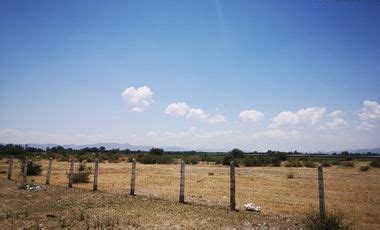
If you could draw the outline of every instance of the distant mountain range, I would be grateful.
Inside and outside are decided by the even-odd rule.
[[[133,145],[126,143],[98,143],[94,144],[89,144],[77,145],[73,144],[67,145],[60,145],[65,148],[80,149],[88,147],[89,148],[95,147],[100,148],[98,147],[104,146],[107,150],[114,149],[121,149],[119,150],[129,149],[133,151],[141,150],[142,151],[149,151],[153,147],[157,146],[139,145]],[[223,149],[192,149],[173,146],[168,147],[161,147],[166,151],[193,151],[191,150],[206,152],[226,152],[229,150]],[[322,153],[340,153],[344,151],[347,151],[351,153],[359,153],[364,154],[369,152],[374,153],[380,154],[380,148],[370,148],[364,149],[352,149],[337,151],[333,151],[319,152]],[[59,145],[57,144],[39,144],[29,143],[28,146],[33,147],[44,149],[54,147]]]

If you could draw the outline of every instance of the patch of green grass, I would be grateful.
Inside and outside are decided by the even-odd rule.
[[[323,218],[318,214],[320,213],[311,213],[306,216],[306,225],[307,229],[314,230],[333,230],[344,229],[348,229],[348,225],[347,225],[343,222],[343,218],[342,215],[340,215],[332,213],[326,213],[325,218]]]

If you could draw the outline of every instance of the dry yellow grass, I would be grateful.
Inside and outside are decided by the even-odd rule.
[[[237,205],[241,209],[243,204],[252,202],[262,207],[262,213],[270,215],[302,215],[317,209],[318,205],[317,174],[317,169],[313,168],[260,167],[241,167],[236,169]],[[343,214],[344,218],[350,222],[352,227],[363,229],[380,229],[380,169],[372,168],[367,172],[359,172],[359,164],[354,168],[333,167],[324,169],[325,177],[325,192],[327,210]],[[193,203],[227,207],[229,203],[229,168],[225,166],[202,163],[197,165],[186,165],[186,177],[185,200]],[[137,164],[136,194],[166,199],[170,201],[177,201],[179,188],[179,165],[175,164],[169,165],[149,165]],[[119,163],[101,163],[99,171],[99,190],[119,195],[129,193],[131,164],[126,162]],[[66,187],[69,163],[54,161],[50,183],[54,186]],[[43,161],[43,175],[28,178],[39,183],[44,183],[47,165],[47,161]],[[92,190],[92,183],[85,184],[75,184],[74,187]],[[291,169],[294,175],[294,179],[288,179],[287,176]],[[4,160],[0,165],[0,170],[6,170],[6,165]],[[6,178],[6,174],[0,174],[0,179]],[[93,163],[86,164],[94,168]],[[19,168],[14,171],[19,173]],[[214,175],[209,175],[210,171]]]

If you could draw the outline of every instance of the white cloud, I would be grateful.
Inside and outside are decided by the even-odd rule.
[[[376,126],[372,124],[367,122],[368,121],[362,121],[357,127],[358,129],[365,130],[369,130],[375,128]]]
[[[169,104],[165,110],[165,113],[172,116],[186,116],[188,113],[190,109],[190,108],[186,103],[182,102],[176,102],[178,103],[173,103]]]
[[[359,114],[359,118],[362,120],[373,120],[380,119],[380,104],[379,104],[375,101],[371,101],[365,100],[363,103],[363,107],[361,113]]]
[[[243,122],[249,122],[254,123],[260,120],[264,117],[263,113],[260,112],[253,109],[252,110],[248,110],[240,112],[239,117]]]
[[[273,128],[285,125],[293,125],[297,124],[299,119],[297,115],[297,114],[288,111],[284,111],[284,112],[279,113],[273,120],[272,124],[269,126]]]
[[[380,105],[378,102],[374,101],[365,100],[363,103],[363,106],[361,111],[359,114],[360,123],[358,127],[360,129],[364,130],[368,130],[376,127],[375,125],[370,122],[380,119]]]
[[[336,118],[331,122],[326,123],[326,126],[329,128],[333,128],[344,127],[348,126],[347,122],[344,119],[340,118]]]
[[[225,120],[224,116],[217,114],[219,115],[215,115],[209,118],[208,118],[207,122],[210,124],[216,124],[225,122]]]
[[[191,108],[188,113],[186,117],[186,119],[198,119],[203,121],[203,120],[207,119],[210,115],[204,111],[205,110],[199,109]]]
[[[280,113],[275,117],[274,117],[272,122],[269,127],[274,128],[276,128],[280,126],[289,125],[294,125],[302,123],[310,123],[311,125],[315,125],[323,116],[327,108],[323,107],[309,107],[311,108],[301,109],[296,112],[284,111]]]
[[[332,117],[333,118],[339,118],[342,114],[343,116],[343,111],[341,110],[337,110],[335,111],[334,111],[328,114],[328,116]]]
[[[131,107],[131,111],[136,112],[141,112],[145,111],[152,101],[151,97],[152,97],[153,93],[150,89],[149,87],[145,86],[137,88],[133,87],[126,88],[124,92],[122,94],[122,98],[125,103],[128,107]]]
[[[297,113],[297,114],[300,120],[303,121],[309,122],[313,125],[315,124],[321,119],[324,114],[326,110],[326,108],[324,107],[310,107],[312,108],[300,109]]]
[[[211,115],[202,109],[198,108],[193,108],[189,106],[184,102],[175,102],[168,105],[165,110],[165,113],[171,116],[179,116],[184,117],[189,120],[191,119],[195,120],[199,120],[211,124],[216,124],[225,122],[225,117],[219,114],[211,116]]]

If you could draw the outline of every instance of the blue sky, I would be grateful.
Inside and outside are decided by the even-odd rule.
[[[0,142],[33,143],[83,144],[101,142],[114,142],[160,146],[180,146],[188,148],[227,149],[237,147],[246,150],[265,150],[269,149],[311,151],[337,150],[349,148],[380,147],[380,13],[380,2],[372,0],[265,1],[225,1],[221,0],[183,1],[0,1]]]

